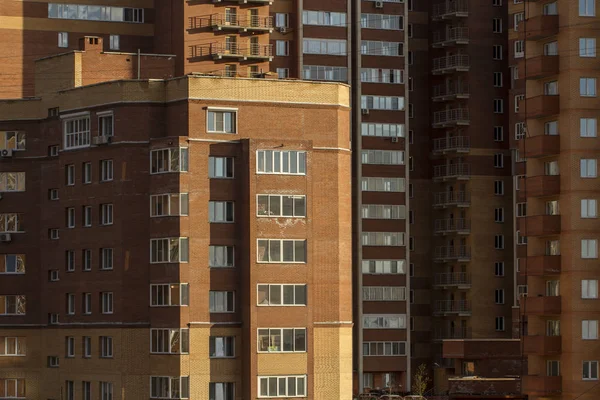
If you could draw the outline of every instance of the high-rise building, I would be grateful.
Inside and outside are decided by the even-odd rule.
[[[0,192],[0,398],[55,399],[244,399],[262,397],[327,399],[350,398],[352,389],[351,208],[351,172],[349,86],[335,83],[226,78],[191,75],[170,79],[129,79],[137,73],[131,54],[102,54],[102,38],[85,37],[79,50],[36,61],[36,97],[0,101]],[[145,55],[140,73],[153,77],[173,74],[174,60],[164,56]],[[93,66],[105,65],[117,71],[108,82]]]

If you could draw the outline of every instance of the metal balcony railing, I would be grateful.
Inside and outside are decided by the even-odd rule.
[[[462,54],[457,54],[455,55],[446,56],[433,59],[433,73],[442,73],[448,71],[460,70],[464,71],[468,71],[470,64],[470,59],[468,55]]]
[[[452,27],[440,32],[440,31],[433,33],[433,37],[432,46],[442,46],[447,45],[452,43],[461,44],[467,44],[469,39],[469,28],[465,27]]]
[[[470,149],[470,137],[464,136],[459,136],[455,137],[443,138],[433,139],[433,152],[445,152],[449,151],[468,152]]]
[[[434,329],[434,337],[436,340],[453,339],[469,339],[471,336],[471,332],[469,328],[465,327],[457,327],[453,328],[449,327],[439,327]]]
[[[466,125],[470,124],[470,119],[469,110],[466,108],[456,108],[458,109],[453,109],[435,112],[433,116],[433,126],[436,127],[451,125]]]
[[[243,48],[237,43],[228,42],[230,43],[213,43],[206,45],[202,45],[190,46],[189,56],[194,57],[211,56],[216,59],[227,58],[237,58],[241,59],[256,58],[262,58],[267,59],[272,57],[272,45],[252,44],[245,48]]]
[[[269,58],[273,56],[272,45],[270,44],[262,45],[264,44],[250,44],[246,52],[243,53],[250,58]]]
[[[433,177],[439,179],[448,179],[452,178],[463,179],[468,179],[470,176],[470,164],[460,163],[462,164],[456,164],[442,165],[434,166],[434,171]]]
[[[439,300],[435,302],[434,311],[436,313],[442,313],[447,314],[451,313],[462,314],[467,314],[471,312],[471,306],[470,301],[466,300]]]
[[[468,0],[457,0],[449,1],[447,0],[443,2],[433,5],[432,14],[433,19],[441,19],[453,16],[468,16]]]
[[[455,232],[462,233],[466,233],[470,232],[470,220],[460,218],[458,219],[454,218],[449,219],[436,219],[434,225],[434,230],[436,233]]]
[[[456,272],[454,273],[438,273],[434,275],[434,285],[441,286],[467,286],[471,285],[470,275],[464,272]]]
[[[224,29],[249,30],[247,29],[265,30],[269,30],[273,28],[273,17],[269,16],[249,16],[233,14],[213,14],[209,16],[189,17],[190,29],[194,29],[206,27],[211,27],[219,30]]]
[[[442,260],[457,260],[459,259],[464,260],[470,260],[470,248],[466,246],[439,246],[435,248],[434,258],[439,261]]]
[[[433,206],[443,207],[452,205],[463,206],[470,206],[470,192],[439,192],[434,194],[434,199]]]
[[[465,98],[469,97],[470,92],[468,83],[459,81],[455,82],[451,81],[443,84],[433,86],[433,100],[442,100],[445,98],[451,98],[460,97]]]

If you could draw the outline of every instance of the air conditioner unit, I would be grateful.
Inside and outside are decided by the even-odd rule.
[[[109,136],[101,135],[103,136],[99,136],[93,137],[93,144],[96,145],[101,145],[110,143],[112,138],[113,137]]]
[[[378,0],[376,1],[375,2],[375,8],[383,8],[384,4],[384,2],[379,0]]]
[[[13,156],[13,150],[11,149],[4,149],[0,151],[0,156],[4,158],[11,157]]]
[[[287,33],[287,29],[289,28],[285,27],[280,27],[279,26],[278,31],[283,34]]]
[[[3,233],[5,234],[0,234],[0,242],[7,242],[5,243],[11,242],[12,238],[11,239],[11,234],[7,233]]]
[[[369,109],[363,109],[365,108],[361,109],[362,114],[364,115],[368,115],[369,113]]]
[[[392,137],[391,140],[392,143],[397,143],[399,142],[399,138],[397,137]]]

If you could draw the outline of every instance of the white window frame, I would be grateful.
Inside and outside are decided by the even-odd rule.
[[[304,398],[307,397],[307,375],[264,376],[260,375],[257,377],[258,383],[258,391],[257,398],[293,398],[300,397]],[[269,389],[271,388],[270,381],[275,380],[276,393],[271,393]],[[293,393],[290,389],[290,382],[294,381],[294,388]],[[264,394],[263,385],[266,385],[266,394]],[[297,389],[301,387],[301,391]]]
[[[290,264],[295,263],[306,264],[306,260],[308,255],[307,240],[303,239],[279,239],[259,238],[257,241],[257,263],[267,263]],[[288,242],[292,242],[293,256],[293,260],[284,260],[284,245]],[[278,242],[279,249],[279,260],[271,260],[271,245]],[[304,243],[304,250],[300,260],[296,256],[296,243]],[[267,259],[260,260],[260,243],[266,241],[267,241],[266,246],[265,255]]]
[[[256,155],[256,174],[299,175],[306,175],[307,159],[307,151],[288,150],[286,151],[264,150],[257,150]],[[294,166],[294,162],[293,158],[295,158],[295,168]]]
[[[233,201],[209,201],[209,223],[235,223],[235,205]]]
[[[236,310],[236,295],[235,291],[220,291],[211,290],[209,293],[209,313],[234,313]]]
[[[72,150],[82,148],[90,147],[91,141],[91,136],[90,115],[88,111],[83,113],[66,115],[62,117],[63,141],[63,150]]]
[[[58,47],[61,48],[68,48],[69,46],[68,32],[58,32]]]
[[[113,338],[110,336],[101,336],[99,337],[100,347],[100,358],[113,358],[114,352],[113,344],[114,346]]]
[[[594,77],[580,77],[580,97],[597,97],[597,79]]]
[[[597,218],[597,200],[595,199],[581,199],[581,218]]]
[[[363,314],[362,327],[364,329],[406,329],[407,325],[406,314]],[[389,325],[393,322],[393,326]]]
[[[238,134],[238,108],[222,108],[208,107],[206,114],[206,133],[225,134]],[[220,124],[217,116],[220,116]],[[229,119],[229,123],[225,122]],[[219,125],[222,125],[220,128]]]
[[[581,336],[582,340],[597,340],[598,338],[598,320],[582,320],[582,334]]]
[[[150,239],[150,264],[167,263],[185,263],[189,262],[189,238],[185,237],[171,237],[167,238],[160,238]],[[171,259],[171,248],[176,245],[178,248],[177,254],[179,259]],[[153,252],[156,252],[157,257],[153,257]],[[160,250],[158,246],[164,247]],[[184,252],[181,252],[183,248]],[[162,257],[158,257],[162,254]],[[181,244],[185,243],[185,245]]]
[[[598,245],[596,239],[581,239],[581,259],[598,259]]]
[[[584,360],[586,361],[582,361],[582,380],[585,381],[593,381],[598,380],[598,370],[599,368],[598,361],[592,361]],[[594,370],[593,365],[595,365],[595,375],[594,377],[592,373]]]
[[[579,39],[579,57],[586,58],[596,58],[596,38],[587,38],[583,37]]]
[[[101,313],[104,314],[113,314],[114,310],[114,296],[113,292],[101,292]]]
[[[235,177],[234,172],[234,157],[216,156],[209,156],[209,178],[214,179],[232,179]],[[219,174],[220,170],[224,172],[224,175]],[[231,171],[228,170],[231,169]]]
[[[150,196],[150,217],[156,218],[157,217],[182,216],[189,216],[189,197],[188,193],[164,193],[162,194],[155,194]]]
[[[100,251],[100,270],[112,270],[114,267],[114,249],[112,248],[101,248]]]
[[[111,34],[109,40],[109,49],[112,50],[120,50],[120,35],[115,35]]]
[[[209,245],[209,268],[231,268],[235,267],[235,246],[219,245]],[[219,258],[223,260],[223,263],[217,263]]]
[[[271,327],[267,328],[257,328],[257,353],[307,353],[307,329],[304,327],[290,327],[282,328]],[[293,350],[283,350],[283,345],[285,342],[283,338],[285,330],[292,330],[292,339]],[[261,350],[260,342],[261,336],[260,330],[268,330],[269,341],[268,343],[267,350]],[[296,331],[300,332],[304,332],[304,350],[296,350],[297,339],[296,338]],[[275,337],[279,336],[280,340],[279,342],[280,346],[280,350],[272,349],[276,346],[271,346],[269,345],[275,341],[271,337]]]
[[[235,358],[236,356],[235,336],[209,336],[209,358]]]
[[[307,306],[308,288],[306,284],[259,284],[256,285],[257,297],[257,306],[265,307],[266,306],[303,307]],[[300,302],[296,303],[297,289],[303,289],[304,293],[304,303]],[[291,288],[292,298],[292,303],[285,303],[285,290]],[[261,289],[266,289],[266,294],[262,303],[260,300]],[[278,293],[279,298],[279,302],[271,301],[273,293]]]
[[[150,331],[150,354],[189,354],[189,348],[190,344],[189,339],[189,328],[152,328]]]
[[[101,173],[100,182],[104,182],[113,181],[114,176],[113,161],[112,159],[108,159],[106,160],[101,160],[100,163],[101,169]]]
[[[189,168],[189,147],[173,147],[169,148],[151,149],[150,156],[150,175],[169,173],[179,173],[188,172]],[[173,165],[173,155],[177,153],[178,165],[174,167]],[[153,168],[153,164],[155,157],[157,162],[156,168]],[[166,164],[166,169],[161,169],[165,165],[160,166],[161,162]]]
[[[597,118],[580,118],[580,137],[585,138],[593,138],[597,137]]]
[[[590,178],[596,178],[597,176],[597,159],[583,159],[583,157],[580,161],[580,177],[585,179]]]
[[[306,216],[306,195],[285,195],[263,194],[256,194],[256,216],[265,218],[266,217],[305,218]],[[284,216],[284,199],[289,202],[291,199],[291,215],[285,214]],[[279,204],[279,214],[276,209],[272,209],[272,200]],[[266,206],[263,210],[261,207],[264,201],[266,197]],[[305,205],[298,204],[296,202],[303,203]]]
[[[582,279],[581,282],[581,299],[598,299],[598,280],[590,279]]]
[[[150,284],[149,301],[150,307],[176,307],[189,306],[189,283],[161,283],[159,284]]]
[[[596,15],[595,6],[595,0],[579,0],[579,16],[582,17],[593,17]]]
[[[113,208],[114,210],[113,204],[109,203],[105,203],[107,204],[101,204],[100,207],[101,212],[100,225],[106,226],[114,224],[113,223]]]

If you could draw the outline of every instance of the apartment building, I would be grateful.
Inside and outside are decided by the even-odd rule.
[[[349,88],[342,84],[210,77],[192,75],[171,79],[132,79],[126,74],[102,81],[91,66],[102,62],[124,72],[131,63],[129,54],[102,54],[102,37],[82,38],[80,50],[37,61],[36,98],[0,102],[2,209],[0,301],[1,346],[0,369],[0,397],[36,399],[231,399],[299,397],[315,399],[350,398],[352,385],[351,212],[351,154],[349,146]],[[159,55],[145,57],[144,63],[156,77],[173,73],[175,61]],[[62,80],[50,79],[60,72]]]
[[[519,189],[515,201],[519,234],[527,238],[525,248],[518,252],[521,279],[526,279],[520,291],[528,296],[521,302],[523,349],[528,361],[528,370],[523,379],[523,391],[529,394],[530,399],[552,398],[561,399],[594,399],[599,397],[598,378],[598,305],[596,261],[598,237],[597,210],[598,185],[597,180],[597,122],[599,105],[597,98],[598,63],[596,42],[598,18],[598,2],[585,0],[569,1],[558,0],[553,2],[529,2],[512,6],[512,18],[518,23],[514,37],[515,75],[518,79],[514,95],[518,105],[519,118],[515,125],[515,147],[526,161],[515,177]]]

